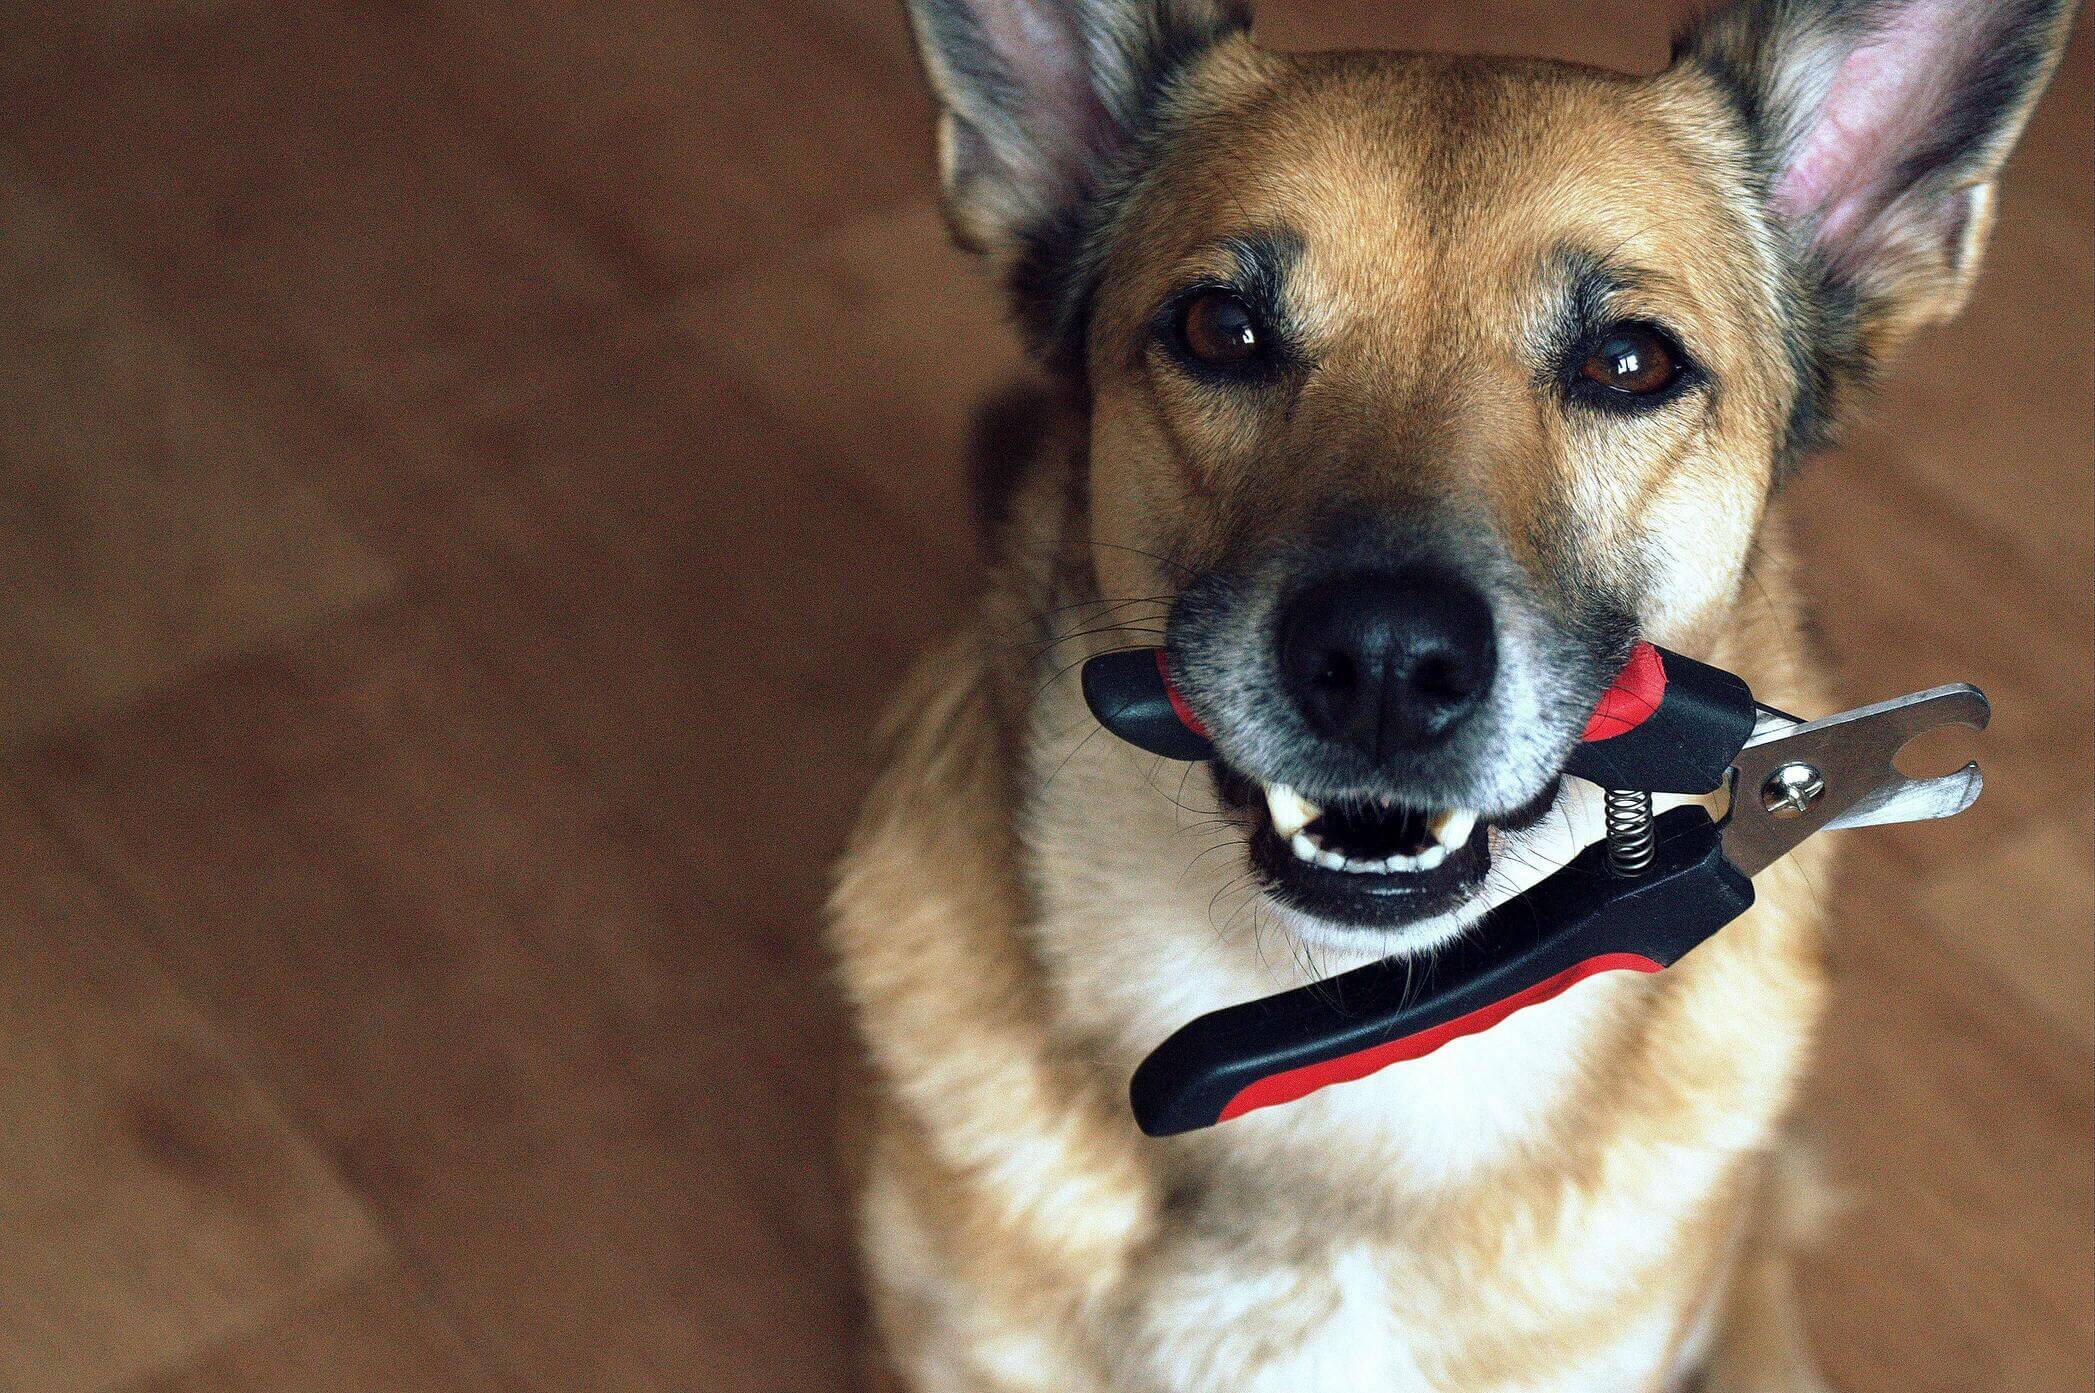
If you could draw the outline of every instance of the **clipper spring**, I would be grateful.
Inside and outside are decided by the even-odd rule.
[[[1650,867],[1657,855],[1652,795],[1644,790],[1605,789],[1604,794],[1608,867],[1617,878],[1636,878]]]

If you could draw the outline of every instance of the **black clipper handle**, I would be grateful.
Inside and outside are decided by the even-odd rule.
[[[1603,696],[1566,764],[1567,772],[1606,788],[1682,794],[1705,794],[1725,786],[1731,766],[1755,728],[1759,710],[1749,686],[1737,675],[1640,641],[1613,686]]]
[[[1634,879],[1616,878],[1607,869],[1605,843],[1596,844],[1531,891],[1499,907],[1448,949],[1430,960],[1376,963],[1319,983],[1210,1013],[1179,1029],[1143,1061],[1133,1076],[1129,1095],[1138,1126],[1150,1136],[1168,1136],[1202,1128],[1430,1053],[1448,1041],[1487,1029],[1524,1007],[1551,999],[1586,977],[1612,970],[1655,972],[1671,964],[1752,906],[1753,884],[1721,855],[1721,830],[1701,807],[1682,807],[1657,819],[1658,851],[1652,867]]]
[[[1148,752],[1183,761],[1211,760],[1215,752],[1204,731],[1170,680],[1163,648],[1145,648],[1105,653],[1085,661],[1081,675],[1083,694],[1093,715],[1109,733]]]

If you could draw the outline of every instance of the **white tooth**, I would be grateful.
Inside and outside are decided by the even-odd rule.
[[[1349,864],[1346,858],[1338,852],[1326,850],[1319,850],[1316,855],[1317,864],[1332,870],[1344,870],[1349,869]]]
[[[1449,849],[1447,845],[1436,844],[1412,859],[1415,869],[1421,871],[1429,871],[1438,867],[1445,861],[1449,853]]]
[[[1289,786],[1276,784],[1266,788],[1266,796],[1273,825],[1277,833],[1284,839],[1291,839],[1311,822],[1322,814],[1322,809],[1307,800]]]
[[[1452,810],[1438,814],[1429,821],[1428,827],[1443,854],[1447,850],[1458,849],[1467,843],[1473,832],[1477,819],[1476,813],[1468,810]]]
[[[1317,863],[1322,852],[1313,840],[1304,832],[1296,831],[1289,840],[1290,848],[1297,858],[1307,862]]]

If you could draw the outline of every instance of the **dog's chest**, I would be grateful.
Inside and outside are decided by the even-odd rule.
[[[1694,1287],[1663,1280],[1620,1289],[1603,1253],[1581,1260],[1577,1222],[1553,1240],[1519,1232],[1500,1254],[1443,1251],[1406,1239],[1329,1229],[1312,1209],[1281,1215],[1271,1211],[1251,1220],[1241,1212],[1190,1214],[1149,1253],[1104,1344],[1116,1352],[1110,1386],[1117,1393],[1594,1393],[1666,1387],[1667,1364],[1694,1314]],[[1622,1248],[1621,1233],[1602,1237],[1603,1249]]]

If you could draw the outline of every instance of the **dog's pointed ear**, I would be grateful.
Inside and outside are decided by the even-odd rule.
[[[1171,73],[1207,45],[1249,27],[1250,0],[907,0],[908,13],[940,112],[939,143],[941,174],[949,219],[964,244],[1008,260],[1041,228],[1069,219],[1139,132],[1145,112]]]
[[[1967,298],[1992,221],[1995,179],[2058,59],[2074,9],[2073,0],[1736,0],[1684,31],[1675,58],[1713,76],[1742,107],[1765,160],[1771,206],[1811,276],[1852,314],[1853,351],[1866,362],[1881,356],[1917,326],[1954,314]]]

